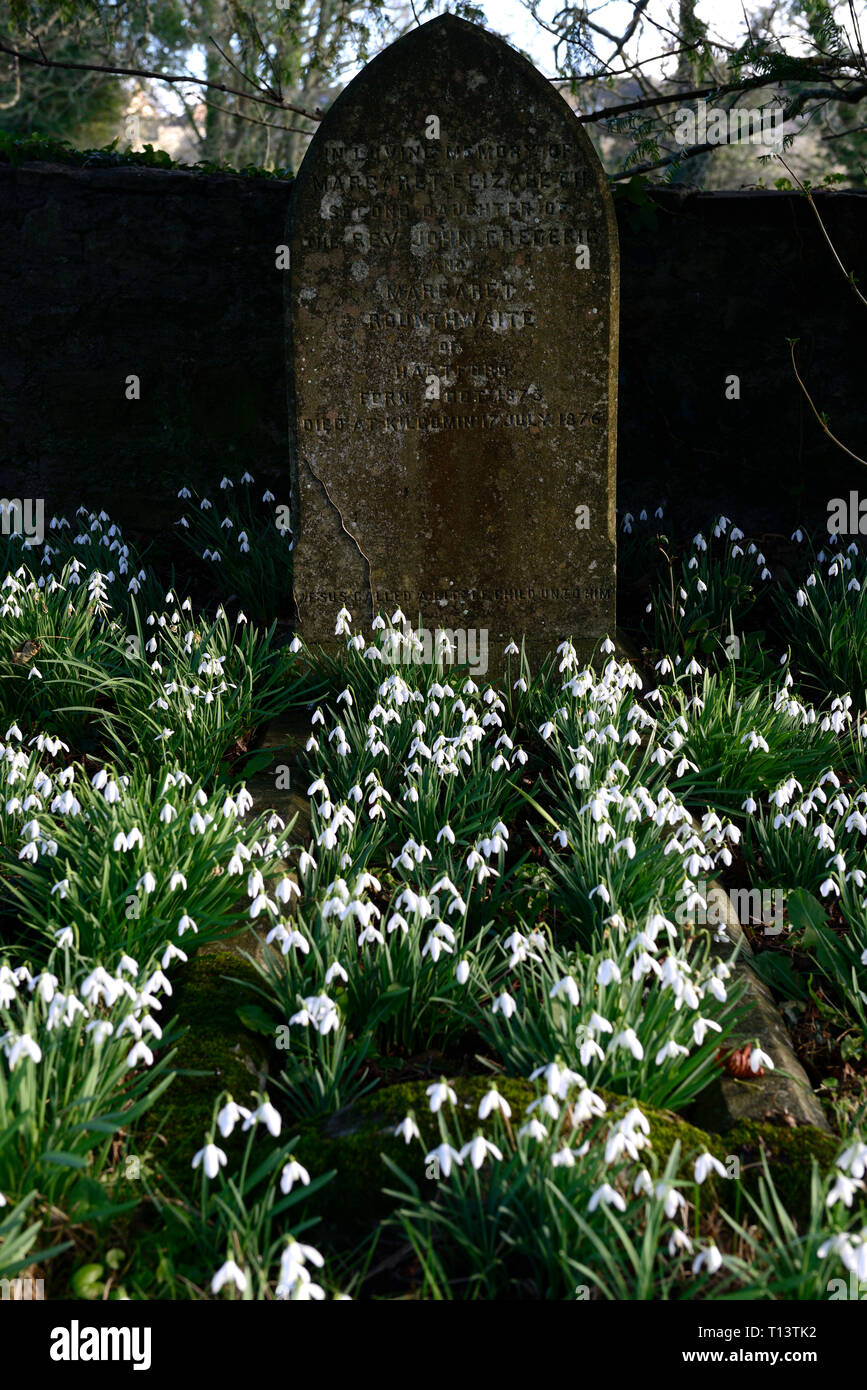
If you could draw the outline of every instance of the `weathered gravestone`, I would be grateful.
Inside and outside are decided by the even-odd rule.
[[[334,642],[336,611],[345,603],[356,627],[399,606],[414,625],[487,633],[493,666],[510,638],[547,649],[566,636],[589,640],[615,628],[615,468],[618,264],[616,221],[605,176],[585,131],[555,88],[509,46],[476,25],[444,16],[409,33],[369,64],[340,95],[318,129],[298,173],[290,213],[290,351],[295,361],[289,413],[294,422],[293,489],[296,510],[295,593],[301,631],[309,642]]]

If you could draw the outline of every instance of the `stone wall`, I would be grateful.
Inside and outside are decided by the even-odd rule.
[[[215,487],[224,473],[236,477],[246,468],[285,501],[288,487],[282,272],[275,268],[275,248],[284,241],[288,183],[135,168],[86,169],[34,163],[0,171],[0,496],[45,497],[47,513],[86,502],[137,531],[158,535],[178,513],[175,497],[180,484]],[[863,338],[867,315],[834,261],[809,206],[798,194],[658,192],[646,206],[618,201],[622,251],[619,506],[668,503],[680,528],[693,529],[720,508],[748,526],[785,531],[801,518],[824,526],[827,499],[866,484],[862,471],[824,438],[793,378],[787,338],[798,337],[802,374],[835,433],[857,453],[867,457],[867,428],[863,408]],[[867,194],[820,193],[822,215],[847,269],[862,270],[867,242]],[[739,376],[740,400],[726,400],[726,377]],[[140,379],[140,400],[125,398],[130,375]]]

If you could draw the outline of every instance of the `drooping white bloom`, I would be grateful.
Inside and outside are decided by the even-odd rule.
[[[402,1137],[407,1145],[410,1143],[413,1138],[420,1138],[420,1133],[417,1125],[415,1121],[411,1116],[407,1116],[397,1126],[394,1132],[396,1137]]]
[[[600,1205],[613,1206],[621,1212],[625,1212],[626,1206],[623,1196],[608,1183],[603,1183],[592,1195],[588,1204],[588,1210],[593,1213]]]
[[[698,1273],[704,1267],[710,1275],[717,1273],[723,1264],[723,1257],[715,1244],[711,1243],[698,1254],[692,1264],[692,1273]]]
[[[456,1092],[444,1080],[432,1084],[426,1088],[426,1094],[429,1098],[430,1109],[432,1113],[437,1113],[447,1101],[454,1106],[457,1102]]]
[[[219,1292],[226,1283],[231,1283],[242,1293],[246,1291],[247,1285],[247,1278],[243,1271],[233,1260],[229,1259],[215,1273],[211,1282],[211,1292],[215,1294]]]
[[[479,1104],[478,1113],[478,1118],[484,1120],[495,1110],[499,1110],[506,1119],[510,1118],[512,1112],[509,1104],[494,1086],[486,1093]]]
[[[722,1177],[727,1177],[727,1172],[725,1166],[709,1152],[705,1151],[696,1159],[694,1170],[695,1181],[700,1184],[704,1182],[708,1175],[713,1172]]]
[[[310,1176],[308,1170],[291,1157],[282,1170],[280,1183],[281,1191],[285,1194],[289,1193],[297,1181],[301,1182],[303,1186],[308,1186],[310,1182]]]
[[[227,1162],[227,1156],[224,1151],[210,1141],[200,1150],[196,1153],[191,1163],[194,1169],[201,1165],[205,1174],[209,1179],[213,1179],[218,1175],[220,1168],[225,1166]]]
[[[489,1153],[498,1160],[502,1160],[502,1153],[500,1149],[481,1134],[477,1134],[472,1140],[467,1142],[460,1150],[461,1161],[469,1157],[472,1167],[477,1170],[481,1168]]]

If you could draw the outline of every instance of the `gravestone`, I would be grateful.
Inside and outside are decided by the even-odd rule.
[[[618,256],[615,216],[607,181],[588,136],[562,97],[530,63],[481,27],[445,15],[412,31],[373,60],[338,97],[315,134],[296,179],[290,211],[289,337],[292,386],[295,595],[301,632],[309,643],[333,644],[337,611],[345,603],[357,628],[399,607],[414,626],[483,634],[495,666],[511,638],[540,651],[569,636],[584,644],[615,628],[615,488]]]

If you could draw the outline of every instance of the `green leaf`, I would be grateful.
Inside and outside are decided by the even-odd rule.
[[[82,1170],[86,1168],[86,1161],[82,1157],[72,1154],[60,1151],[47,1150],[41,1155],[44,1162],[51,1163],[61,1166]]]
[[[777,951],[764,951],[756,954],[750,963],[755,972],[763,982],[772,988],[778,996],[784,999],[806,1000],[808,996],[804,982],[795,970],[789,957]]]
[[[276,1024],[274,1017],[268,1014],[258,1004],[244,1004],[236,1008],[235,1012],[237,1017],[244,1027],[251,1031],[270,1037],[274,1035]]]
[[[253,750],[241,758],[235,771],[239,770],[244,777],[250,777],[269,768],[275,760],[275,753],[279,750],[271,749]]]
[[[819,934],[827,928],[827,914],[821,903],[806,889],[799,888],[792,891],[787,897],[787,907],[790,922],[795,929],[811,933],[817,940]],[[809,944],[806,939],[804,945]]]
[[[71,1280],[71,1289],[75,1298],[91,1300],[99,1299],[102,1291],[103,1266],[99,1264],[88,1264],[73,1272]]]

